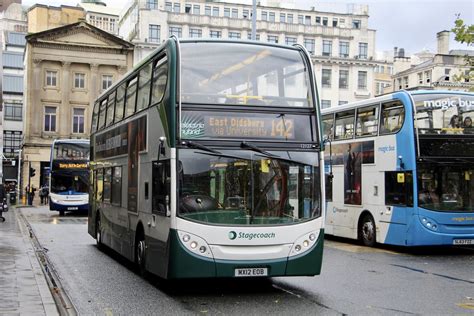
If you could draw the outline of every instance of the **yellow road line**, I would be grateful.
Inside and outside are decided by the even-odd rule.
[[[344,251],[356,253],[386,253],[399,255],[402,254],[398,252],[385,249],[376,248],[372,247],[368,247],[337,242],[329,240],[325,240],[325,247],[327,247]]]

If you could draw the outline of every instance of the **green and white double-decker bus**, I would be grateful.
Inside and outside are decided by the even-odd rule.
[[[282,46],[256,42],[201,40],[178,40],[172,37],[98,98],[94,106],[91,137],[91,187],[88,231],[100,245],[104,244],[136,263],[142,273],[150,272],[163,278],[254,277],[317,275],[321,270],[324,230],[324,171],[316,87],[309,55],[302,46]]]

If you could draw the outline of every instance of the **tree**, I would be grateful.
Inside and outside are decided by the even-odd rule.
[[[469,47],[474,47],[474,25],[466,25],[462,19],[461,20],[460,14],[456,14],[455,27],[450,30],[455,34],[455,40],[463,45],[464,43]],[[465,55],[466,64],[469,68],[468,73],[462,73],[459,75],[455,75],[454,78],[457,81],[467,81],[474,82],[474,55],[469,55]],[[474,91],[474,88],[471,88],[470,91]]]

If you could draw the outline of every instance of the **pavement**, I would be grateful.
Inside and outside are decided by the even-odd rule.
[[[21,205],[20,207],[10,207],[9,211],[2,214],[6,219],[5,223],[0,221],[0,315],[59,315],[56,305],[34,250],[27,227],[20,218]]]

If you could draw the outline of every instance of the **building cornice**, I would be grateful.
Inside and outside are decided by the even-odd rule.
[[[33,43],[29,44],[34,48],[38,48],[55,49],[70,51],[89,52],[93,52],[109,54],[120,54],[118,55],[124,54],[124,51],[129,52],[133,52],[132,48],[107,47],[103,46],[95,46],[76,44],[67,43],[51,42],[36,42],[38,43]]]
[[[81,33],[89,35],[94,37],[111,45],[118,46],[122,47],[122,49],[126,49],[133,50],[133,44],[105,31],[94,26],[84,21],[80,21],[75,23],[47,30],[40,32],[27,35],[26,38],[27,42],[31,44],[44,40],[53,40],[62,37]]]
[[[62,101],[61,100],[53,99],[41,99],[41,102],[44,103],[50,103],[61,104]]]
[[[311,58],[314,64],[335,64],[351,66],[361,66],[374,67],[379,64],[377,62],[373,60],[363,59],[341,58],[335,57],[313,56]]]
[[[81,101],[70,100],[69,103],[72,105],[78,105],[87,106],[91,103],[87,102]]]

